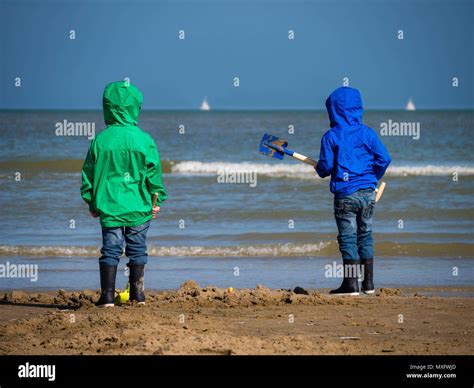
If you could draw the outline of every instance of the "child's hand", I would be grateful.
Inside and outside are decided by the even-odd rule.
[[[98,216],[98,214],[92,211],[91,210],[90,214],[93,218],[97,218]]]
[[[154,206],[152,210],[152,219],[155,219],[160,210],[160,207],[158,206]]]

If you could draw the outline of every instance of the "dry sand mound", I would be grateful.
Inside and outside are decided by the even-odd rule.
[[[272,290],[260,285],[252,289],[227,290],[212,286],[201,287],[191,280],[183,283],[177,291],[147,293],[147,306],[140,306],[129,303],[109,309],[98,309],[92,304],[99,298],[99,291],[85,290],[81,292],[31,293],[16,291],[6,293],[1,301],[0,354],[387,354],[472,354],[474,349],[471,323],[474,319],[474,304],[471,298],[443,298],[414,296],[399,289],[380,289],[376,296],[336,297],[314,291],[296,290]]]

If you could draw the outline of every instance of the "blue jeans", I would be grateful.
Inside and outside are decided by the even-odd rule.
[[[375,193],[373,189],[362,189],[348,196],[340,197],[334,199],[334,209],[335,217],[339,233],[338,236],[339,248],[343,259],[349,260],[366,259],[371,259],[374,255],[372,232],[372,221],[374,212],[375,200]]]
[[[126,244],[125,253],[129,260],[129,265],[145,265],[147,262],[147,257],[146,236],[151,222],[149,221],[141,225],[133,227],[102,228],[103,246],[101,250],[102,255],[99,260],[99,265],[110,266],[117,266],[119,262],[119,258],[123,253],[124,240]]]

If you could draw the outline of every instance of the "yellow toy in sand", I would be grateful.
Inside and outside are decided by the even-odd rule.
[[[114,301],[115,305],[120,305],[125,303],[129,301],[130,297],[130,283],[127,283],[127,285],[125,291],[118,293],[119,294],[115,296],[115,300]]]

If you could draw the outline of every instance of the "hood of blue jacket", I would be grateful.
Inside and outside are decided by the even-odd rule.
[[[358,90],[350,87],[340,87],[331,94],[326,101],[326,106],[330,121],[330,128],[342,128],[361,125],[362,121],[363,109],[361,96]]]

